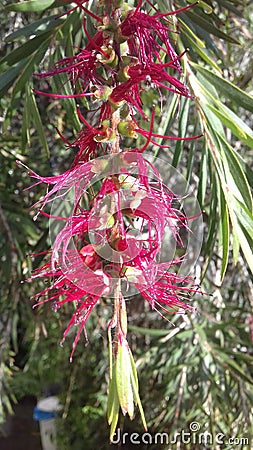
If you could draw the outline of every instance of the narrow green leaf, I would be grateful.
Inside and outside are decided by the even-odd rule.
[[[21,61],[13,67],[12,67],[4,72],[4,73],[0,75],[0,97],[1,97],[6,94],[6,93],[12,84],[14,79],[16,79],[18,75],[26,64],[27,62],[27,58]]]
[[[186,136],[186,132],[188,124],[188,115],[189,111],[190,101],[188,98],[182,98],[180,107],[179,126],[178,135],[182,137]],[[177,167],[183,149],[184,143],[184,141],[177,141],[174,153],[172,162],[172,166]]]
[[[181,25],[180,31],[184,34],[194,42],[195,42],[197,47],[204,48],[205,48],[205,43],[200,39],[198,37],[188,25],[178,17],[178,21]]]
[[[229,181],[231,181],[235,184],[239,191],[245,203],[250,211],[252,211],[252,207],[253,203],[251,191],[247,181],[246,177],[238,160],[232,148],[226,141],[222,136],[218,135],[219,140],[221,144],[221,149],[224,156],[225,154],[228,165],[228,169],[226,163],[225,159],[223,157],[224,166],[228,184],[227,189],[232,190],[232,186]]]
[[[116,378],[115,365],[114,367],[112,377],[110,380],[109,384],[108,401],[107,416],[109,425],[111,425],[113,421],[115,414],[118,415],[119,409],[119,403],[117,389],[116,382]]]
[[[239,243],[250,268],[253,272],[252,246],[248,239],[247,233],[243,229],[234,210],[235,206],[235,198],[244,203],[249,210],[252,211],[252,198],[250,189],[240,163],[233,150],[222,136],[210,129],[211,134],[215,148],[215,150],[212,150],[213,158],[228,208],[230,218],[232,223],[233,245],[233,255],[234,261],[236,264],[239,250]]]
[[[28,57],[37,50],[40,45],[52,34],[52,31],[48,31],[45,33],[43,33],[31,39],[30,39],[25,43],[19,47],[14,49],[13,51],[9,53],[0,60],[0,66],[3,66],[3,70],[5,70],[10,66],[17,63],[21,60]]]
[[[114,435],[118,421],[119,415],[119,410],[118,412],[114,414],[113,419],[111,424],[110,433],[110,440],[112,443]]]
[[[32,0],[28,1],[24,1],[7,5],[4,9],[8,11],[25,12],[36,12],[43,11],[51,6],[52,6],[55,1],[56,0]]]
[[[219,90],[222,95],[226,96],[238,105],[244,108],[249,111],[253,112],[253,97],[236,86],[219,75],[195,63],[191,62],[191,65],[195,68],[197,72],[201,73],[209,82],[216,86],[217,90]]]
[[[16,94],[20,91],[24,89],[27,83],[27,82],[31,77],[34,72],[35,68],[37,67],[44,56],[47,49],[49,45],[51,38],[51,36],[44,41],[42,43],[39,47],[37,52],[29,58],[28,62],[17,79],[13,88],[13,92],[12,95],[14,98]]]
[[[111,330],[111,326],[109,326],[108,329],[108,340],[109,354],[109,358],[110,376],[110,380],[112,379],[113,373],[113,354],[112,341]]]
[[[115,365],[114,365],[112,377],[109,384],[108,403],[108,409],[107,413],[108,421],[109,425],[111,425],[110,430],[110,440],[112,441],[118,421],[119,415],[119,406],[120,408],[119,402],[116,383],[116,374]]]
[[[204,251],[206,257],[209,254],[211,254],[215,244],[215,240],[217,232],[218,222],[217,212],[218,200],[218,195],[219,191],[218,189],[217,182],[214,177],[212,184],[211,185],[211,196],[209,209],[208,220],[208,233],[205,244]]]
[[[18,351],[18,344],[17,329],[19,318],[19,316],[17,312],[14,312],[12,319],[12,343],[15,353],[19,352]]]
[[[236,198],[233,199],[234,206],[234,210],[237,216],[238,220],[243,227],[247,233],[253,244],[253,216],[250,212],[245,206],[245,205]],[[253,252],[253,247],[252,250]]]
[[[30,120],[31,118],[29,112],[28,103],[27,99],[30,94],[30,86],[27,84],[26,86],[24,100],[24,104],[22,126],[22,130],[21,134],[22,138],[22,149],[25,149],[27,142],[29,146],[30,144]]]
[[[34,124],[39,137],[48,157],[50,156],[50,154],[46,138],[43,129],[43,127],[41,119],[37,105],[35,99],[32,89],[28,98],[28,108],[31,114],[31,119]]]
[[[211,83],[203,77],[201,73],[197,73],[197,81],[201,90],[201,91],[204,95],[206,101],[205,104],[207,103],[208,105],[211,101],[212,105],[216,103],[214,102],[220,98],[215,85]]]
[[[205,2],[201,0],[199,0],[197,6],[203,9],[203,10],[206,14],[210,14],[214,11],[213,10],[212,6],[209,5]]]
[[[191,181],[192,173],[194,166],[195,157],[196,153],[196,143],[195,141],[191,141],[189,144],[190,148],[188,153],[187,156],[187,170],[186,177],[187,183],[190,183]],[[198,126],[197,120],[194,128],[193,135],[197,135],[198,131],[197,125]]]
[[[240,44],[240,42],[229,35],[221,31],[220,29],[213,25],[212,21],[205,18],[199,14],[194,13],[196,12],[190,11],[189,10],[185,12],[186,17],[187,16],[195,23],[206,31],[226,41],[232,42],[232,43],[236,44]]]
[[[17,29],[17,30],[10,34],[5,37],[5,42],[12,42],[17,40],[21,37],[26,37],[30,38],[30,36],[34,35],[38,35],[54,29],[63,23],[65,19],[61,18],[60,19],[57,15],[53,15],[51,16],[42,18],[42,19],[33,22],[23,27]]]
[[[206,145],[203,145],[203,147],[199,171],[199,175],[198,196],[198,201],[199,201],[202,208],[204,207],[204,203],[205,201],[207,184],[208,170],[208,163],[207,161],[208,157],[207,152]]]
[[[198,79],[191,71],[189,78],[189,82],[196,98],[197,98],[200,106],[204,114],[200,114],[200,123],[206,124],[204,123],[207,122],[211,127],[222,135],[224,131],[221,121],[217,117],[207,106],[211,103],[215,103],[215,101],[218,97],[216,90],[210,82],[205,80],[202,76],[198,74]],[[204,118],[205,115],[206,120]]]
[[[166,135],[167,131],[169,130],[175,114],[176,108],[177,110],[178,100],[176,96],[173,96],[170,103],[165,115],[158,129],[158,133],[162,135]],[[157,147],[154,153],[154,161],[157,156],[159,152],[159,148]],[[161,138],[156,141],[160,144],[163,144],[165,140]],[[168,143],[166,139],[165,145],[169,144]]]
[[[205,344],[208,340],[206,334],[204,330],[201,326],[196,323],[194,323],[194,327],[200,339],[201,345]]]
[[[193,33],[194,36],[196,36],[196,39],[192,38],[188,33],[189,32],[185,32],[184,29],[186,25],[183,21],[182,23],[183,23],[182,29],[182,33],[185,37],[188,40],[190,49],[192,49],[193,48],[203,60],[204,61],[212,67],[221,72],[220,68],[219,67],[212,58],[211,59],[208,55],[208,53],[202,48],[206,46],[204,45],[200,46],[198,43],[198,41],[202,42],[199,38],[197,41],[197,36]]]
[[[240,249],[240,240],[238,235],[237,232],[236,228],[234,226],[234,221],[232,224],[232,241],[233,257],[233,261],[235,265],[237,264],[238,260],[239,253]]]
[[[228,108],[220,102],[216,102],[220,110],[214,107],[210,104],[207,105],[222,122],[226,126],[231,129],[232,133],[245,143],[249,147],[253,148],[253,136],[252,132],[248,126],[235,114]]]
[[[237,154],[237,157],[239,162],[250,186],[252,190],[253,188],[253,171],[241,156],[242,155]]]
[[[238,243],[239,243],[251,271],[253,274],[253,253],[252,240],[249,240],[248,233],[246,233],[241,224],[237,215],[238,212],[235,211],[235,197],[226,192],[224,192],[227,202],[230,216],[233,228],[233,239],[235,239],[233,250],[238,251]],[[237,261],[237,252],[234,255],[234,260]]]
[[[214,356],[218,356],[219,360],[226,366],[228,365],[229,366],[234,370],[236,374],[239,374],[242,379],[246,381],[252,385],[253,383],[253,382],[252,378],[251,378],[245,374],[245,372],[237,363],[234,359],[233,360],[234,355],[229,356],[219,349],[217,348],[215,348],[214,352]]]
[[[220,190],[220,208],[219,206],[220,214],[220,219],[221,225],[220,229],[221,235],[222,255],[221,276],[221,282],[223,279],[227,268],[229,253],[229,223],[228,208],[226,204],[224,195],[222,190]]]
[[[134,359],[131,350],[130,353],[130,357],[132,372],[134,378],[135,384],[137,391],[139,390],[138,377],[137,371]]]
[[[145,430],[147,431],[147,425],[143,408],[141,402],[138,390],[138,386],[136,384],[133,372],[131,372],[131,383],[133,391],[134,399],[134,400],[137,404],[139,409],[143,425]]]
[[[8,413],[8,414],[12,414],[13,412],[13,408],[11,404],[10,400],[7,395],[5,398],[5,407]]]

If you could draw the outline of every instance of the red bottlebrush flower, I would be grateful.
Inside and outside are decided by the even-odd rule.
[[[89,282],[87,285],[87,289],[82,289],[76,284],[70,281],[59,268],[56,270],[52,270],[49,263],[37,271],[32,278],[39,277],[54,279],[53,283],[47,288],[34,297],[38,299],[34,307],[36,307],[46,302],[52,302],[52,307],[55,312],[63,305],[67,303],[75,304],[76,308],[64,333],[61,343],[62,345],[73,326],[79,326],[73,345],[72,352],[69,359],[71,360],[82,331],[85,331],[85,324],[91,313],[98,302],[102,294],[107,292],[104,288],[98,288],[98,294],[92,293],[89,292]],[[96,282],[96,276],[91,282]],[[87,338],[86,334],[85,332],[86,340]]]
[[[71,147],[78,147],[79,149],[76,155],[72,166],[76,166],[77,164],[89,161],[89,159],[98,157],[103,150],[103,146],[94,139],[99,135],[99,130],[92,128],[88,128],[81,131],[78,136],[76,140],[71,144]]]
[[[87,121],[81,113],[79,108],[77,108],[79,119],[85,124],[87,128],[81,131],[78,136],[76,140],[69,146],[74,147],[80,147],[75,158],[72,167],[83,162],[86,162],[90,159],[98,157],[106,153],[107,147],[102,145],[113,139],[113,135],[112,130],[109,125],[110,125],[109,119],[111,115],[111,105],[107,102],[103,102],[100,108],[100,112],[99,125],[96,127],[92,127]]]
[[[84,95],[92,95],[85,93],[90,84],[99,85],[103,85],[106,80],[97,71],[97,67],[102,65],[98,57],[102,55],[105,60],[110,57],[106,52],[107,38],[105,38],[104,33],[99,31],[92,39],[91,37],[87,46],[76,55],[72,57],[67,57],[58,61],[53,69],[47,72],[41,73],[36,73],[36,76],[43,78],[51,77],[57,74],[65,73],[69,74],[69,78],[73,85],[74,89],[78,80],[81,81],[82,92],[72,95],[76,97]],[[47,94],[51,96],[55,94]]]
[[[59,60],[51,70],[37,75],[41,78],[64,74],[63,83],[67,80],[71,90],[70,94],[34,92],[55,98],[78,98],[91,96],[94,105],[84,118],[78,105],[77,112],[84,128],[71,144],[59,133],[68,148],[79,147],[71,168],[61,175],[50,177],[43,177],[30,170],[30,175],[37,180],[36,184],[45,183],[52,188],[36,203],[41,209],[48,204],[52,205],[50,214],[39,211],[51,220],[49,226],[52,248],[49,254],[49,261],[36,271],[31,278],[50,278],[51,284],[35,296],[36,306],[51,301],[54,312],[68,304],[73,307],[72,314],[63,336],[62,343],[72,328],[77,328],[70,360],[82,332],[86,335],[85,325],[94,308],[102,298],[113,298],[113,316],[108,325],[108,338],[110,349],[110,373],[108,411],[108,422],[111,427],[111,439],[117,426],[119,408],[132,419],[134,414],[134,404],[138,405],[145,430],[146,423],[139,396],[137,374],[133,358],[126,340],[127,330],[127,309],[125,299],[139,293],[162,317],[176,312],[195,311],[190,304],[190,295],[199,290],[190,277],[179,275],[189,261],[175,256],[179,246],[181,255],[184,247],[191,250],[189,234],[196,229],[191,227],[190,218],[186,216],[192,203],[183,204],[163,182],[162,176],[151,163],[143,158],[142,154],[150,143],[156,144],[153,138],[171,138],[153,132],[155,113],[152,108],[149,131],[142,129],[138,123],[136,117],[147,119],[142,108],[142,92],[150,88],[156,88],[162,101],[161,89],[190,98],[190,94],[184,83],[174,75],[181,76],[180,60],[183,55],[177,56],[169,38],[170,24],[166,17],[188,8],[193,5],[166,14],[160,13],[150,0],[145,0],[155,12],[153,16],[139,11],[144,0],[139,0],[135,9],[122,1],[102,0],[97,5],[98,16],[83,5],[88,0],[75,0],[75,7],[66,12],[66,15],[79,8],[96,21],[95,26],[98,30],[94,37],[90,36],[84,19],[83,27],[88,43],[85,48],[77,50],[77,55]],[[138,137],[138,133],[147,139],[140,149],[122,151],[121,144]],[[169,179],[177,183],[169,170]],[[86,119],[92,116],[92,126]],[[184,190],[182,196],[190,200]],[[193,252],[189,251],[190,258],[194,258]],[[113,338],[110,329],[114,329]]]
[[[72,303],[75,307],[75,311],[64,333],[61,343],[63,343],[72,326],[79,326],[73,345],[73,349],[70,357],[71,361],[77,343],[83,330],[85,331],[85,325],[89,316],[101,297],[106,296],[110,293],[112,288],[109,276],[103,271],[101,258],[97,254],[91,244],[84,245],[80,250],[72,249],[72,240],[74,239],[77,246],[84,242],[87,235],[90,215],[89,211],[82,211],[81,214],[72,216],[66,223],[63,229],[57,234],[51,254],[50,261],[42,267],[36,270],[31,279],[39,278],[50,279],[52,284],[34,297],[36,301],[34,307],[38,306],[46,302],[52,302],[55,312],[63,305],[67,303]],[[57,216],[56,220],[63,220]]]
[[[163,183],[158,171],[140,154],[132,152],[124,152],[112,157],[102,158],[75,166],[73,169],[60,176],[43,178],[32,172],[32,176],[54,186],[40,201],[44,204],[58,198],[58,204],[68,203],[71,194],[73,214],[68,218],[52,217],[61,224],[58,233],[54,223],[55,236],[50,261],[35,273],[32,278],[45,277],[54,279],[53,284],[39,294],[39,304],[52,300],[54,309],[59,309],[64,303],[77,302],[77,308],[64,334],[64,340],[72,325],[80,324],[74,343],[73,351],[89,315],[100,298],[113,294],[115,279],[121,278],[134,285],[154,309],[159,309],[164,313],[179,309],[191,310],[188,301],[187,293],[196,291],[190,278],[181,277],[170,272],[172,266],[179,262],[159,263],[159,256],[167,229],[174,240],[181,245],[179,232],[182,227],[187,228],[187,217],[173,205],[179,200]],[[90,200],[84,210],[83,197],[87,190],[99,177],[101,170],[107,171],[99,190]],[[95,244],[90,244],[90,235],[96,240]],[[189,288],[182,285],[186,282],[190,284]],[[117,258],[113,260],[116,251]]]
[[[163,88],[176,94],[191,98],[189,91],[185,84],[173,76],[168,74],[165,70],[166,66],[174,67],[174,62],[172,61],[167,64],[156,64],[151,62],[147,65],[137,64],[128,68],[127,73],[128,80],[123,82],[115,87],[109,97],[109,99],[112,103],[117,105],[126,102],[130,105],[134,106],[143,116],[141,96],[140,98],[141,90],[140,83],[145,82],[151,85],[153,84],[159,88]]]
[[[122,35],[122,39],[127,39],[127,43],[129,48],[129,55],[138,57],[139,61],[141,61],[144,67],[148,64],[153,62],[154,57],[161,62],[160,50],[161,50],[169,56],[171,60],[175,60],[175,68],[181,73],[181,66],[174,49],[170,42],[168,34],[169,31],[167,23],[165,24],[153,17],[145,13],[140,12],[137,10],[132,9],[127,14],[120,27],[120,31]],[[158,43],[157,38],[161,41],[161,44]]]
[[[149,286],[145,291],[142,284],[140,288],[141,295],[148,301],[152,308],[158,312],[164,317],[164,314],[184,313],[187,311],[194,312],[195,308],[189,304],[190,294],[196,293],[198,289],[191,277],[183,277],[169,271],[166,271],[164,265],[160,268],[158,264],[157,271],[157,281]],[[173,261],[166,265],[170,271],[172,265],[178,263]]]

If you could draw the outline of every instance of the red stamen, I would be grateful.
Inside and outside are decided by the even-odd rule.
[[[133,16],[138,12],[141,7],[143,0],[139,0],[139,1],[134,12]]]
[[[168,148],[172,147],[168,145],[163,145],[158,143],[151,139],[150,138],[150,143],[152,143],[152,144],[157,146],[161,148],[165,148],[163,149]]]
[[[70,219],[62,217],[58,216],[55,216],[47,213],[42,210],[39,210],[39,213],[44,216],[51,219],[55,219],[60,220],[67,221]]]
[[[92,40],[92,39],[88,32],[86,25],[86,19],[87,21],[86,17],[84,17],[83,24],[83,28],[86,36],[89,42],[90,41]]]
[[[82,3],[77,0],[75,0],[75,1],[80,8],[89,15],[97,21],[101,23],[102,24],[103,24],[103,20],[99,17],[94,14],[82,5]]]
[[[57,127],[55,128],[57,133],[63,141],[64,142],[69,146],[71,146],[70,142],[67,140],[59,130]]]
[[[77,105],[77,113],[80,120],[86,125],[88,129],[93,130],[93,128],[86,119],[85,119],[80,110],[80,107],[81,106]]]
[[[69,95],[57,94],[44,92],[36,89],[33,89],[33,92],[36,94],[45,96],[53,98],[76,98],[89,96],[93,96],[95,94],[91,93],[73,94]]]
[[[182,58],[188,51],[188,49],[185,49],[182,53],[172,60],[167,63],[163,63],[162,66],[165,67],[169,67]]]
[[[97,129],[91,126],[87,120],[85,119],[80,110],[80,108],[78,104],[77,107],[77,113],[79,118],[87,127],[87,128],[96,134],[100,134],[103,135],[104,133],[104,132]]]
[[[140,129],[135,129],[135,131],[141,134],[146,137],[147,135],[148,139],[150,137],[155,137],[164,139],[181,140],[192,140],[197,139],[203,136],[203,134],[190,137],[182,137],[163,135],[153,133],[149,131],[142,129],[138,128]]]
[[[63,13],[57,16],[57,19],[65,16],[66,15],[67,15],[71,13],[79,7],[77,6],[74,7],[66,12]]]
[[[197,5],[199,3],[198,1],[194,3],[181,8],[167,13],[159,13],[154,15],[153,17],[157,18],[161,18],[166,17],[172,15],[178,14]]]

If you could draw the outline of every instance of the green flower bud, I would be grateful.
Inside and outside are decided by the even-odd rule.
[[[118,126],[118,130],[121,135],[131,138],[135,138],[135,140],[138,136],[136,132],[135,131],[136,126],[134,122],[131,120],[127,120],[125,121],[121,121]]]

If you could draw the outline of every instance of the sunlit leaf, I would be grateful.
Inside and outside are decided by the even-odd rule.
[[[221,283],[225,275],[227,267],[229,255],[229,219],[228,208],[226,204],[224,195],[222,191],[220,191],[220,218],[221,224],[220,228],[221,238],[222,256],[221,275]]]
[[[230,109],[220,103],[217,103],[218,109],[214,107],[210,104],[208,106],[214,113],[222,122],[226,126],[231,129],[232,132],[247,145],[253,149],[253,133],[247,125],[234,113]]]
[[[192,66],[200,73],[211,83],[213,84],[220,93],[234,102],[239,106],[240,106],[253,113],[253,97],[248,94],[248,93],[243,91],[235,85],[225,79],[212,71],[205,68],[197,64],[193,63],[192,62]]]

